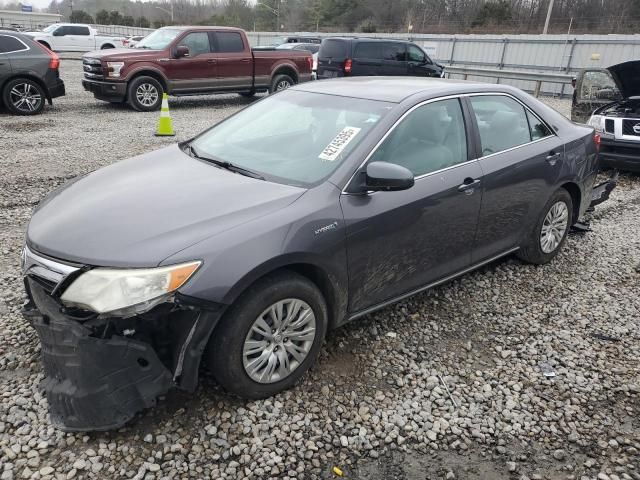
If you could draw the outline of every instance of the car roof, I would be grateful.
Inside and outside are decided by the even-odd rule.
[[[242,29],[233,27],[217,26],[166,26],[162,29],[169,29],[185,31],[188,30],[204,30],[208,31],[213,30],[223,31],[244,32]]]
[[[346,37],[328,37],[323,40],[332,40],[355,41],[361,41],[381,43],[383,42],[390,43],[413,43],[407,40],[389,38],[385,38],[363,37]]]
[[[408,77],[388,77],[360,77],[342,78],[309,82],[296,85],[292,89],[302,91],[332,95],[388,102],[399,103],[412,96],[419,95],[425,99],[474,92],[497,92],[512,93],[515,89],[511,86],[440,78]]]
[[[16,31],[8,30],[0,28],[0,34],[12,36],[28,44],[33,41],[32,37],[29,36]]]

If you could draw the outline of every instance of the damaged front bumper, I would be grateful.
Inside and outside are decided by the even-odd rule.
[[[100,318],[89,313],[65,308],[58,300],[54,289],[40,278],[26,275],[25,284],[30,301],[24,307],[23,314],[37,332],[41,342],[45,378],[42,383],[48,399],[52,425],[64,431],[87,431],[115,429],[123,425],[142,409],[154,406],[157,398],[174,386],[192,392],[197,385],[200,360],[209,338],[222,312],[221,307],[200,304],[178,296],[170,303],[160,305],[143,314],[128,318]]]

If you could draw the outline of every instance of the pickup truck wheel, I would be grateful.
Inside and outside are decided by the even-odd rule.
[[[529,263],[538,264],[545,264],[551,261],[560,251],[564,244],[572,223],[573,202],[571,196],[567,190],[562,188],[555,192],[545,206],[534,228],[528,243],[518,251],[518,257]]]
[[[34,115],[40,113],[44,107],[46,97],[46,93],[40,85],[31,79],[23,78],[18,78],[10,81],[6,84],[2,92],[3,102],[10,112],[19,115]]]
[[[273,93],[289,88],[295,84],[294,80],[290,76],[283,74],[274,77],[270,88],[269,93]]]
[[[328,315],[325,301],[319,289],[307,278],[293,272],[282,272],[265,277],[249,288],[228,310],[210,339],[207,352],[207,364],[219,384],[229,392],[244,398],[256,399],[271,396],[294,385],[314,363],[321,347],[326,332]]]
[[[162,85],[154,78],[146,76],[140,76],[131,81],[128,87],[128,102],[136,111],[152,111],[160,109],[162,101],[163,91]]]

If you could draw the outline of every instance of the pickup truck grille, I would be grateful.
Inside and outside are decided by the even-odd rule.
[[[101,80],[105,77],[104,76],[101,61],[97,59],[85,58],[83,60],[83,64],[84,76],[86,79]]]

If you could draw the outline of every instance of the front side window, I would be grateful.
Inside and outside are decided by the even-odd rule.
[[[238,52],[244,52],[244,46],[242,38],[240,34],[236,32],[216,32],[215,34],[217,41],[217,51],[221,53]]]
[[[604,71],[586,71],[583,76],[580,91],[580,99],[585,100],[608,99],[620,94],[616,85],[613,79],[609,73]]]
[[[207,32],[193,32],[195,33],[190,33],[180,40],[179,45],[188,47],[190,57],[195,57],[201,54],[209,53],[211,52],[209,40],[209,36]]]
[[[291,90],[287,90],[266,98],[243,110],[197,137],[192,144],[201,156],[207,155],[259,173],[271,181],[296,185],[315,184],[332,173],[367,135],[372,128],[393,108],[393,104],[370,100],[350,98],[346,102],[344,97]]]
[[[478,125],[481,139],[483,157],[492,154],[531,142],[531,135],[525,109],[522,104],[509,97],[488,95],[471,97],[471,101]]]
[[[419,62],[421,63],[425,61],[426,57],[425,53],[418,47],[415,45],[409,44],[407,47],[409,61],[415,62]]]
[[[465,124],[460,104],[458,99],[449,99],[434,102],[418,107],[406,116],[389,135],[372,156],[370,161],[382,161],[397,164],[409,169],[417,177],[468,161]]]
[[[28,48],[26,45],[16,38],[12,36],[8,36],[0,35],[0,53],[7,53],[20,51],[25,50]]]

